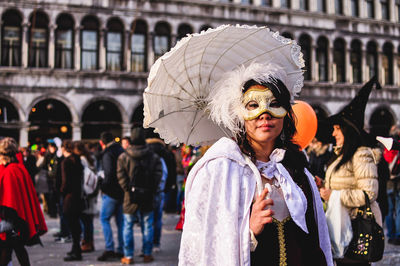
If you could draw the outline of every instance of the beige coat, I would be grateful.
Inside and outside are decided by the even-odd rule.
[[[375,216],[375,219],[378,224],[382,225],[382,218],[378,203],[376,201],[378,194],[378,174],[377,167],[381,154],[379,149],[373,149],[366,147],[359,147],[355,153],[352,159],[343,165],[336,171],[334,169],[343,156],[339,156],[328,168],[326,172],[325,187],[334,190],[341,190],[341,201],[343,205],[348,208],[352,218],[354,218],[358,207],[365,205],[365,200],[363,192],[364,190],[369,197],[371,204],[371,209]]]

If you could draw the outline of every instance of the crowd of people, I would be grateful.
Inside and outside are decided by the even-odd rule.
[[[7,265],[13,249],[18,256],[25,253],[24,260],[20,260],[21,265],[29,265],[29,258],[23,248],[28,240],[20,241],[20,246],[15,247],[8,242],[8,233],[14,225],[18,232],[24,232],[16,220],[18,216],[4,208],[4,199],[12,193],[4,185],[5,169],[11,169],[10,162],[23,169],[25,181],[30,183],[32,191],[22,192],[35,199],[38,205],[33,216],[43,217],[39,203],[40,202],[45,213],[51,218],[59,217],[59,232],[54,234],[55,242],[66,243],[72,242],[71,249],[64,258],[65,262],[82,260],[82,253],[95,251],[93,221],[98,214],[101,224],[105,243],[104,252],[98,257],[99,261],[120,260],[122,264],[132,264],[134,247],[133,228],[135,223],[139,223],[143,236],[142,251],[143,263],[154,261],[153,252],[160,251],[163,211],[180,214],[183,197],[183,182],[188,162],[196,157],[185,153],[182,157],[180,148],[167,146],[157,135],[140,127],[132,129],[131,136],[122,138],[121,143],[115,141],[115,137],[109,132],[103,132],[98,143],[87,143],[80,141],[61,140],[57,138],[48,140],[46,145],[18,149],[15,140],[7,137],[0,141],[1,144],[13,143],[13,154],[9,154],[8,150],[0,150],[2,155],[11,156],[12,160],[4,163],[5,167],[0,168],[1,183],[0,188],[8,193],[0,195],[0,232],[5,236],[0,240],[1,258],[1,265]],[[114,243],[111,221],[115,217],[119,238]],[[35,234],[36,239],[46,231],[44,219],[42,219],[44,229]],[[26,210],[30,201],[23,201]],[[96,207],[101,196],[100,210]],[[133,183],[132,176],[137,177]]]
[[[369,198],[373,215],[380,226],[386,221],[388,243],[400,246],[400,206],[399,187],[400,165],[399,143],[400,129],[394,125],[391,131],[390,145],[377,145],[364,130],[362,121],[354,110],[354,105],[362,105],[360,96],[336,115],[328,118],[335,146],[320,131],[303,153],[290,141],[295,129],[292,118],[276,121],[269,112],[260,113],[260,121],[269,123],[276,131],[274,142],[262,142],[263,136],[251,120],[245,120],[246,133],[254,139],[239,138],[239,147],[232,139],[222,138],[201,158],[209,147],[169,147],[155,134],[138,127],[133,129],[130,137],[124,137],[119,144],[110,132],[103,132],[98,143],[53,139],[48,140],[47,146],[35,147],[33,152],[27,148],[18,149],[15,140],[7,137],[0,141],[0,221],[0,265],[7,265],[14,250],[21,265],[29,265],[29,257],[24,246],[40,243],[40,235],[48,231],[38,202],[50,218],[59,217],[60,231],[54,235],[57,242],[72,242],[71,251],[64,256],[65,261],[82,260],[82,253],[95,251],[93,220],[99,215],[105,242],[104,252],[98,257],[99,262],[120,260],[122,264],[134,264],[134,247],[133,226],[138,223],[143,234],[141,256],[145,263],[154,261],[153,252],[160,251],[163,212],[183,213],[176,229],[184,228],[180,253],[180,264],[225,264],[228,257],[233,264],[238,260],[251,260],[251,265],[257,265],[268,259],[273,265],[283,262],[279,250],[282,245],[278,230],[283,229],[286,255],[284,262],[290,265],[301,257],[302,265],[330,265],[332,255],[337,265],[370,265],[350,260],[336,253],[331,254],[329,239],[330,225],[337,220],[323,214],[337,207],[331,197],[339,198],[341,205],[348,209],[352,220],[357,214],[357,208],[365,204],[364,191]],[[216,234],[235,230],[235,223],[230,223],[230,210],[220,206],[241,207],[236,214],[250,230],[250,235],[243,231],[219,239]],[[242,257],[231,247],[222,247],[228,238],[231,243],[240,242],[245,250],[247,241],[251,248],[250,258]],[[12,205],[18,200],[34,202],[30,215],[20,214],[28,207]],[[278,95],[285,89],[278,84],[270,83],[265,85]],[[10,187],[16,186],[23,195],[10,199]],[[119,236],[114,243],[111,221],[114,217]],[[213,182],[221,183],[229,189],[210,194],[209,189],[221,189]],[[256,179],[250,177],[259,172],[264,188],[257,188]],[[260,85],[252,81],[247,86],[249,92],[258,90]],[[244,171],[249,162],[256,162],[257,170]],[[290,104],[281,98],[283,108],[290,114]],[[10,178],[20,178],[17,185],[8,185]],[[284,178],[265,179],[271,172]],[[251,203],[251,212],[247,212],[242,201]],[[196,234],[203,234],[202,244],[198,243]],[[252,190],[261,190],[260,195],[252,197]],[[212,221],[204,220],[214,216],[216,208],[219,214]],[[286,182],[291,175],[297,175],[293,182]],[[285,198],[290,189],[292,201]],[[96,209],[101,195],[100,212]],[[183,197],[186,186],[188,199]],[[219,175],[217,180],[213,179],[214,172]],[[210,250],[204,258],[203,250]],[[236,192],[246,194],[235,197]],[[320,197],[325,205],[319,204]],[[189,170],[191,175],[186,183]]]

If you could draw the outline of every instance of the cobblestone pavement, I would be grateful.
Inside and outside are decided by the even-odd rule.
[[[59,228],[59,220],[50,218],[46,216],[46,220],[49,231],[41,239],[43,243],[43,247],[36,245],[32,247],[27,247],[32,266],[40,265],[41,266],[66,266],[85,265],[89,266],[102,265],[122,265],[119,260],[104,262],[97,261],[97,257],[101,255],[104,250],[105,246],[104,240],[99,218],[95,217],[95,228],[94,232],[95,242],[95,251],[90,253],[83,253],[83,260],[78,262],[64,262],[63,258],[66,254],[71,249],[72,243],[58,243],[54,242],[53,234],[57,232]],[[175,231],[175,226],[180,216],[173,214],[163,214],[164,224],[161,241],[161,251],[153,254],[155,260],[151,263],[142,264],[143,258],[138,256],[142,246],[142,239],[139,225],[135,224],[134,228],[135,244],[135,265],[177,265],[178,261],[178,255],[181,231]],[[112,220],[113,231],[114,235],[114,241],[117,241],[115,221]],[[13,259],[13,266],[19,265],[19,264],[14,254]]]
[[[105,262],[101,262],[97,261],[97,257],[104,251],[104,240],[99,219],[95,217],[95,251],[91,253],[83,253],[83,260],[79,262],[64,262],[63,258],[71,247],[71,243],[66,243],[62,244],[54,242],[53,234],[58,231],[58,219],[52,219],[46,216],[49,232],[41,238],[43,243],[44,247],[38,245],[28,248],[32,265],[55,266],[66,266],[85,265],[89,266],[102,265],[122,265],[118,260]],[[138,255],[142,245],[140,227],[136,224],[134,229],[135,243],[135,265],[177,265],[178,261],[178,255],[181,232],[174,230],[175,226],[180,216],[173,214],[164,214],[164,224],[161,242],[161,251],[152,255],[156,258],[154,262],[146,264],[142,263],[142,259]],[[400,266],[400,247],[386,243],[384,257],[381,261],[371,264],[374,266]],[[112,220],[114,236],[114,240],[116,240],[116,226]],[[19,265],[14,255],[13,260],[13,266]]]
[[[385,250],[383,259],[381,261],[371,264],[374,266],[400,266],[400,246],[392,245],[386,242],[385,245]]]

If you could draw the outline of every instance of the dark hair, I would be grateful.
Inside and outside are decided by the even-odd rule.
[[[131,144],[134,145],[146,145],[145,132],[143,128],[141,127],[136,127],[132,129],[131,134]]]
[[[282,131],[275,141],[275,148],[281,148],[286,150],[293,155],[288,157],[301,158],[303,160],[293,160],[295,164],[294,167],[303,169],[306,164],[306,159],[300,148],[296,143],[292,142],[293,137],[296,133],[295,120],[296,119],[291,105],[290,98],[290,94],[287,88],[281,80],[277,79],[274,79],[270,82],[257,82],[253,80],[250,80],[245,83],[243,87],[243,93],[247,91],[251,86],[257,85],[261,85],[269,88],[273,94],[276,99],[280,104],[287,112],[287,114],[284,118]],[[236,136],[238,144],[242,152],[250,156],[253,162],[256,162],[255,152],[248,141],[247,136],[245,131],[243,131],[237,136]]]
[[[359,147],[364,145],[364,140],[362,136],[351,126],[347,124],[343,122],[339,124],[341,130],[344,137],[344,140],[342,148],[339,154],[340,155],[342,155],[342,158],[336,166],[335,171],[339,169],[340,167],[346,163],[351,160],[354,154]]]
[[[62,148],[64,148],[67,152],[72,153],[73,153],[74,147],[74,145],[72,141],[70,140],[64,140],[62,143]]]
[[[57,149],[57,145],[53,142],[49,142],[48,145],[49,146],[51,146]]]
[[[94,160],[90,153],[87,149],[85,145],[82,141],[78,141],[74,142],[74,153],[78,155],[79,156],[84,156],[88,162],[90,166],[94,166]]]
[[[105,131],[107,132],[102,132],[100,136],[100,140],[105,144],[107,144],[113,141],[114,139],[114,138],[111,132]]]

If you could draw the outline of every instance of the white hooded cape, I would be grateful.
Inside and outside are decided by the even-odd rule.
[[[243,156],[238,146],[233,140],[226,138],[220,138],[196,164],[190,172],[185,187],[185,222],[183,228],[179,258],[179,265],[219,265],[250,265],[250,236],[249,225],[250,209],[257,185],[256,177]],[[327,260],[327,265],[333,265],[329,235],[319,194],[314,181],[311,181],[314,199],[314,211],[319,232],[320,246],[324,253]],[[312,176],[306,171],[309,180]]]

